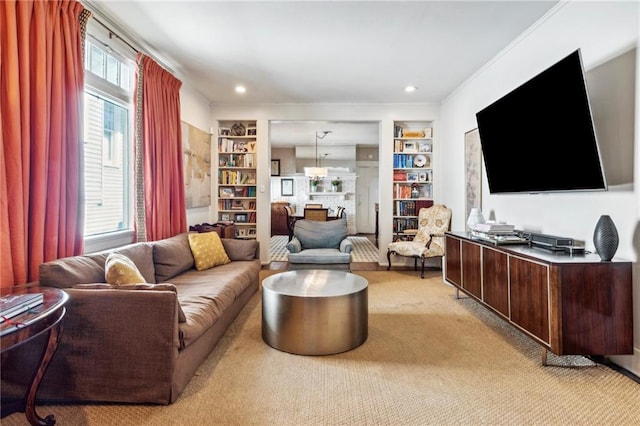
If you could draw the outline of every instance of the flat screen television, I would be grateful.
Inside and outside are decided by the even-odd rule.
[[[607,188],[591,113],[581,56],[579,49],[566,57],[477,113],[476,117],[490,193],[526,193],[606,190]]]

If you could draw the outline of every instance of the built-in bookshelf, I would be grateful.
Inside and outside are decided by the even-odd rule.
[[[394,126],[393,171],[393,239],[412,239],[418,227],[418,213],[420,209],[433,205],[433,129],[431,121],[395,121]]]
[[[236,239],[255,239],[257,234],[256,205],[257,160],[256,155],[257,134],[255,121],[220,121],[218,125],[218,214],[218,220],[233,222],[235,226]]]

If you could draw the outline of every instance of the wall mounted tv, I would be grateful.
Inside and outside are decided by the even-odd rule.
[[[607,189],[590,108],[580,50],[577,50],[477,113],[476,117],[490,193],[521,193],[584,191],[602,191]]]

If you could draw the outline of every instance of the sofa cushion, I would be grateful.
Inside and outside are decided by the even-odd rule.
[[[142,290],[165,291],[171,291],[177,294],[177,289],[175,285],[168,283],[157,284],[141,283],[135,284],[113,285],[106,283],[89,283],[85,284],[77,284],[72,287],[76,289],[87,290],[103,290],[107,289],[126,290]],[[178,300],[178,316],[179,322],[186,322],[186,316]]]
[[[153,260],[153,249],[149,243],[143,242],[132,244],[113,250],[79,256],[75,256],[59,259],[44,263],[39,266],[39,285],[63,288],[71,287],[80,283],[105,283],[105,263],[109,255],[113,252],[122,254],[133,261],[147,283],[155,283],[155,270]]]
[[[325,222],[306,220],[299,220],[295,222],[294,234],[300,242],[303,250],[307,249],[324,248],[333,248],[338,249],[342,240],[347,237],[348,233],[346,219],[340,219]]]
[[[119,253],[114,252],[109,255],[105,263],[105,281],[109,284],[118,286],[119,285],[147,283],[134,263],[127,257]]]
[[[349,264],[351,259],[351,254],[341,252],[337,249],[307,249],[298,253],[288,253],[288,261],[291,263],[325,264]]]
[[[249,261],[255,259],[259,244],[257,240],[241,240],[222,238],[221,241],[228,256],[231,261]]]
[[[256,284],[261,265],[259,259],[250,261],[236,261],[203,271],[198,271],[194,269],[187,271],[172,279],[172,283],[178,288],[178,298],[187,318],[187,322],[180,325],[181,348],[187,347],[195,341],[213,325],[248,287]]]
[[[187,233],[183,233],[172,237],[157,241],[151,243],[153,248],[153,258],[155,266],[155,274],[156,282],[163,282],[169,280],[175,276],[194,267],[194,260],[189,243]]]
[[[112,251],[123,255],[132,260],[144,278],[147,283],[155,283],[155,268],[153,260],[153,249],[150,243],[146,242],[141,242],[139,243],[130,244]],[[105,254],[108,258],[109,251]]]
[[[62,288],[67,288],[79,283],[101,283],[105,282],[104,263],[96,262],[93,258],[82,256],[75,256],[47,262],[39,265],[39,284],[42,286]]]
[[[198,271],[206,270],[215,266],[227,264],[231,262],[226,252],[218,234],[214,232],[210,232],[206,233],[192,233],[188,234],[189,243],[195,262],[195,266]]]

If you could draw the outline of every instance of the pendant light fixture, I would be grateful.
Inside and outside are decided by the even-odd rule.
[[[318,145],[318,140],[324,139],[331,131],[325,131],[319,132],[315,131],[315,167],[305,167],[305,176],[310,177],[314,179],[326,177],[328,174],[328,168],[319,166]]]

